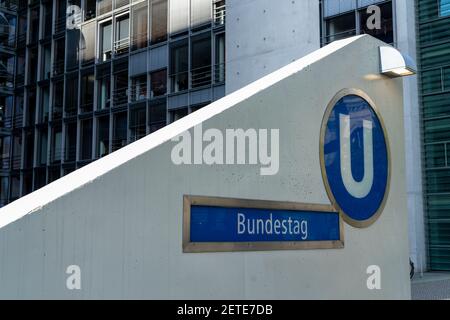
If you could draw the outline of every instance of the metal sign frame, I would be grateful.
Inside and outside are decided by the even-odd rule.
[[[287,250],[337,249],[344,249],[344,226],[342,216],[332,205],[310,204],[290,202],[238,199],[214,197],[196,196],[185,195],[183,198],[183,241],[182,245],[184,253],[228,252],[243,251],[264,251]],[[191,215],[191,205],[219,207],[247,208],[273,210],[306,211],[321,213],[336,213],[339,218],[339,240],[335,241],[320,241],[272,242],[222,242],[218,243],[214,242],[191,242],[190,237]]]

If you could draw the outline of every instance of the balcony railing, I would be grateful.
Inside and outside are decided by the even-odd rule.
[[[51,149],[50,158],[52,163],[57,163],[61,161],[62,159],[62,147],[57,147],[52,150]]]
[[[116,41],[114,43],[114,51],[116,55],[118,55],[123,54],[128,52],[130,44],[130,38],[127,37]]]
[[[130,138],[131,142],[134,142],[146,136],[146,126],[144,125],[139,125],[141,126],[130,127],[130,129],[132,132]]]
[[[113,140],[112,141],[112,152],[116,151],[127,145],[127,143],[126,139],[115,139]]]
[[[72,117],[77,115],[78,111],[76,107],[67,107],[65,111],[65,116],[68,117]]]
[[[171,92],[174,93],[186,90],[189,88],[189,79],[188,81],[189,75],[189,71],[184,71],[186,72],[181,72],[170,75],[171,87]]]
[[[11,165],[13,170],[17,170],[20,169],[21,165],[21,155],[13,155],[11,161]]]
[[[13,117],[12,122],[12,124],[13,128],[21,128],[23,125],[23,114],[17,114]]]
[[[211,66],[205,66],[203,67],[202,67],[191,70],[191,87],[194,88],[210,85],[211,85],[212,75]]]
[[[81,113],[85,113],[92,112],[93,110],[93,103],[91,102],[92,103],[87,103],[80,105],[80,111]]]
[[[66,146],[65,155],[65,161],[67,162],[71,162],[76,160],[76,146],[74,145],[70,145],[72,146]]]
[[[220,26],[225,24],[226,14],[226,7],[225,2],[224,0],[214,1],[214,10],[213,15],[214,19],[214,23],[216,26]]]
[[[22,48],[26,46],[26,33],[20,33],[22,34],[18,34],[17,39],[17,46]]]
[[[141,101],[147,99],[147,86],[143,85],[142,85],[138,87],[132,87],[131,89],[131,93],[130,98],[132,102]]]
[[[128,103],[128,87],[121,87],[123,88],[119,88],[113,91],[113,102],[114,106],[118,106],[123,105]]]
[[[0,128],[5,128],[7,129],[12,128],[12,117],[10,116],[0,116]]]
[[[52,120],[58,120],[62,118],[62,114],[63,110],[62,106],[59,106],[55,105],[52,110]]]
[[[7,74],[9,73],[4,74],[0,73],[0,89],[3,91],[9,91],[13,90],[14,86],[14,76],[11,74]],[[3,70],[0,70],[0,72],[3,72]]]
[[[133,35],[131,39],[131,42],[132,50],[136,50],[138,49],[147,47],[147,41],[148,41],[147,37],[148,37],[147,33],[140,33],[142,34]]]
[[[351,29],[353,30],[349,30],[342,32],[337,33],[330,35],[329,35],[322,37],[322,44],[325,45],[326,45],[334,41],[340,40],[346,38],[356,35],[357,32],[356,29]]]
[[[59,60],[61,61],[55,61],[53,65],[53,75],[59,75],[63,73],[64,73],[64,60]]]
[[[55,22],[55,32],[56,34],[61,32],[65,31],[67,22],[67,18],[65,17],[66,16],[58,18]]]
[[[0,160],[0,168],[3,169],[10,169],[10,160],[9,156],[5,156],[7,157],[1,157]]]
[[[10,32],[6,30],[7,31],[4,30],[5,26],[0,25],[0,47],[3,47],[9,49],[14,50],[16,46],[15,42],[15,38],[16,38],[14,34],[10,34]],[[5,27],[8,28],[8,26]]]

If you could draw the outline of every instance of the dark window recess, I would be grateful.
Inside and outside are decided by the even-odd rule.
[[[66,24],[66,0],[57,0],[56,5],[56,9],[55,28],[55,33],[59,33],[65,30]]]
[[[165,100],[159,103],[151,104],[149,107],[149,116],[150,132],[153,132],[165,126],[167,122],[167,111],[166,102]]]
[[[109,75],[106,75],[98,80],[98,109],[100,110],[110,108],[111,98],[111,79]]]
[[[17,133],[19,134],[15,134],[12,136],[13,140],[12,160],[12,169],[14,170],[18,170],[21,168],[22,150],[22,137],[21,133]]]
[[[11,178],[10,193],[10,200],[11,202],[17,200],[20,196],[20,176],[13,175]]]
[[[128,73],[126,70],[125,72],[121,72],[115,75],[114,90],[113,96],[114,102],[114,106],[120,106],[126,104],[128,101]]]
[[[131,97],[130,97],[132,102],[134,102],[144,100],[147,98],[147,75],[145,74],[140,76],[134,77],[132,78]]]
[[[78,101],[78,77],[67,77],[66,81],[65,104],[65,116],[69,117],[74,116],[77,114]]]
[[[48,86],[41,88],[41,99],[40,104],[39,117],[38,122],[40,123],[44,123],[48,122],[49,118],[49,117],[50,95]]]
[[[23,175],[23,191],[22,189],[23,196],[24,196],[32,192],[33,184],[33,177],[32,173],[27,173]]]
[[[146,135],[146,112],[145,107],[139,107],[141,108],[132,109],[130,112],[130,122],[129,126],[130,132],[130,136],[131,142],[133,142],[140,139]]]
[[[211,37],[209,33],[207,33],[206,36],[202,36],[196,37],[192,39],[191,56],[191,87],[194,88],[199,87],[206,86],[211,84],[212,77],[211,72],[212,70],[211,65],[212,61],[211,56]]]
[[[59,126],[52,128],[52,133],[51,152],[50,156],[52,164],[53,163],[59,163],[62,159],[62,128]]]
[[[333,18],[326,20],[326,36],[324,40],[324,44],[327,44],[337,40],[343,39],[352,36],[356,34],[356,23],[355,12],[343,15]]]
[[[34,162],[34,130],[30,130],[25,133],[26,136],[25,141],[25,161],[24,165],[25,169],[29,169],[33,168]]]
[[[188,114],[188,108],[179,108],[181,109],[172,110],[169,112],[170,116],[170,121],[171,123],[176,121],[184,117]]]
[[[84,11],[85,17],[85,21],[92,19],[96,17],[96,0],[85,0],[84,3],[85,8]]]
[[[63,97],[62,93],[64,89],[64,85],[63,81],[59,81],[54,84],[53,93],[53,97],[52,116],[52,120],[56,120],[61,118],[62,117],[63,107]]]
[[[76,153],[77,131],[77,123],[75,122],[69,122],[71,123],[67,123],[66,128],[65,146],[64,159],[65,162],[72,162],[76,160]]]
[[[50,183],[60,178],[61,176],[61,170],[59,166],[55,166],[57,167],[50,167],[48,172],[49,174],[49,183]]]
[[[82,113],[91,112],[93,111],[94,95],[94,84],[95,80],[94,75],[93,73],[89,73],[81,76],[80,101],[80,109]]]
[[[188,71],[188,46],[187,41],[182,41],[173,45],[172,46],[170,52],[170,74],[171,88],[171,92],[174,93],[181,91],[187,90],[189,87],[188,78],[189,80]]]
[[[92,144],[93,132],[92,119],[88,119],[90,120],[84,120],[80,122],[80,160],[87,160],[92,159]]]
[[[103,157],[109,154],[110,153],[109,146],[109,127],[110,121],[109,116],[105,116],[107,117],[101,117],[98,119],[97,138],[97,157]]]
[[[115,151],[121,148],[127,144],[127,113],[125,112],[114,114],[113,132],[112,151]]]
[[[166,69],[150,73],[151,85],[150,89],[151,91],[151,96],[152,98],[162,96],[166,94],[167,92],[167,71]]]
[[[65,46],[65,39],[60,39],[56,41],[55,42],[55,54],[53,68],[53,75],[58,75],[63,73],[64,72],[64,68]]]
[[[34,182],[34,190],[37,190],[46,185],[46,169],[44,168],[37,168],[36,170],[35,168],[35,172],[34,177],[35,175]]]
[[[10,168],[10,158],[11,152],[10,154],[11,148],[11,136],[3,136],[5,137],[0,137],[0,153],[1,151],[0,160],[0,168],[2,169],[9,170]]]
[[[26,122],[28,126],[31,126],[35,124],[36,118],[36,89],[34,88],[35,89],[30,89],[28,92],[28,100],[27,113]]]
[[[67,30],[67,39],[66,62],[66,69],[70,70],[73,69],[77,68],[79,64],[79,59],[78,61],[80,46],[79,48],[81,34],[80,36],[80,29],[76,28],[71,30]]]

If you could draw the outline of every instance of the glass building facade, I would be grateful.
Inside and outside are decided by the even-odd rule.
[[[417,40],[420,83],[419,92],[422,110],[422,118],[425,197],[427,220],[427,228],[429,255],[429,269],[434,270],[450,270],[450,0],[417,0],[417,6],[418,42]]]
[[[1,70],[0,89],[0,133],[2,153],[2,168],[0,172],[0,207],[39,188],[164,126],[224,96],[225,90],[225,1],[202,0],[0,0],[0,66]]]

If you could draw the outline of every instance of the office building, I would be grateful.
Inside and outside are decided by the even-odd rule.
[[[450,0],[285,0],[281,1],[265,0],[69,0],[47,1],[20,1],[0,1],[0,53],[2,73],[0,85],[2,168],[0,172],[0,205],[4,205],[43,186],[152,132],[334,41],[360,34],[370,34],[394,46],[417,61],[420,74],[404,80],[404,121],[406,141],[407,194],[411,259],[419,270],[450,270],[450,230],[447,222],[450,210],[449,168],[450,126],[449,118],[450,58]],[[367,22],[379,12],[379,26],[374,28]],[[371,5],[377,5],[380,11],[367,10]]]

